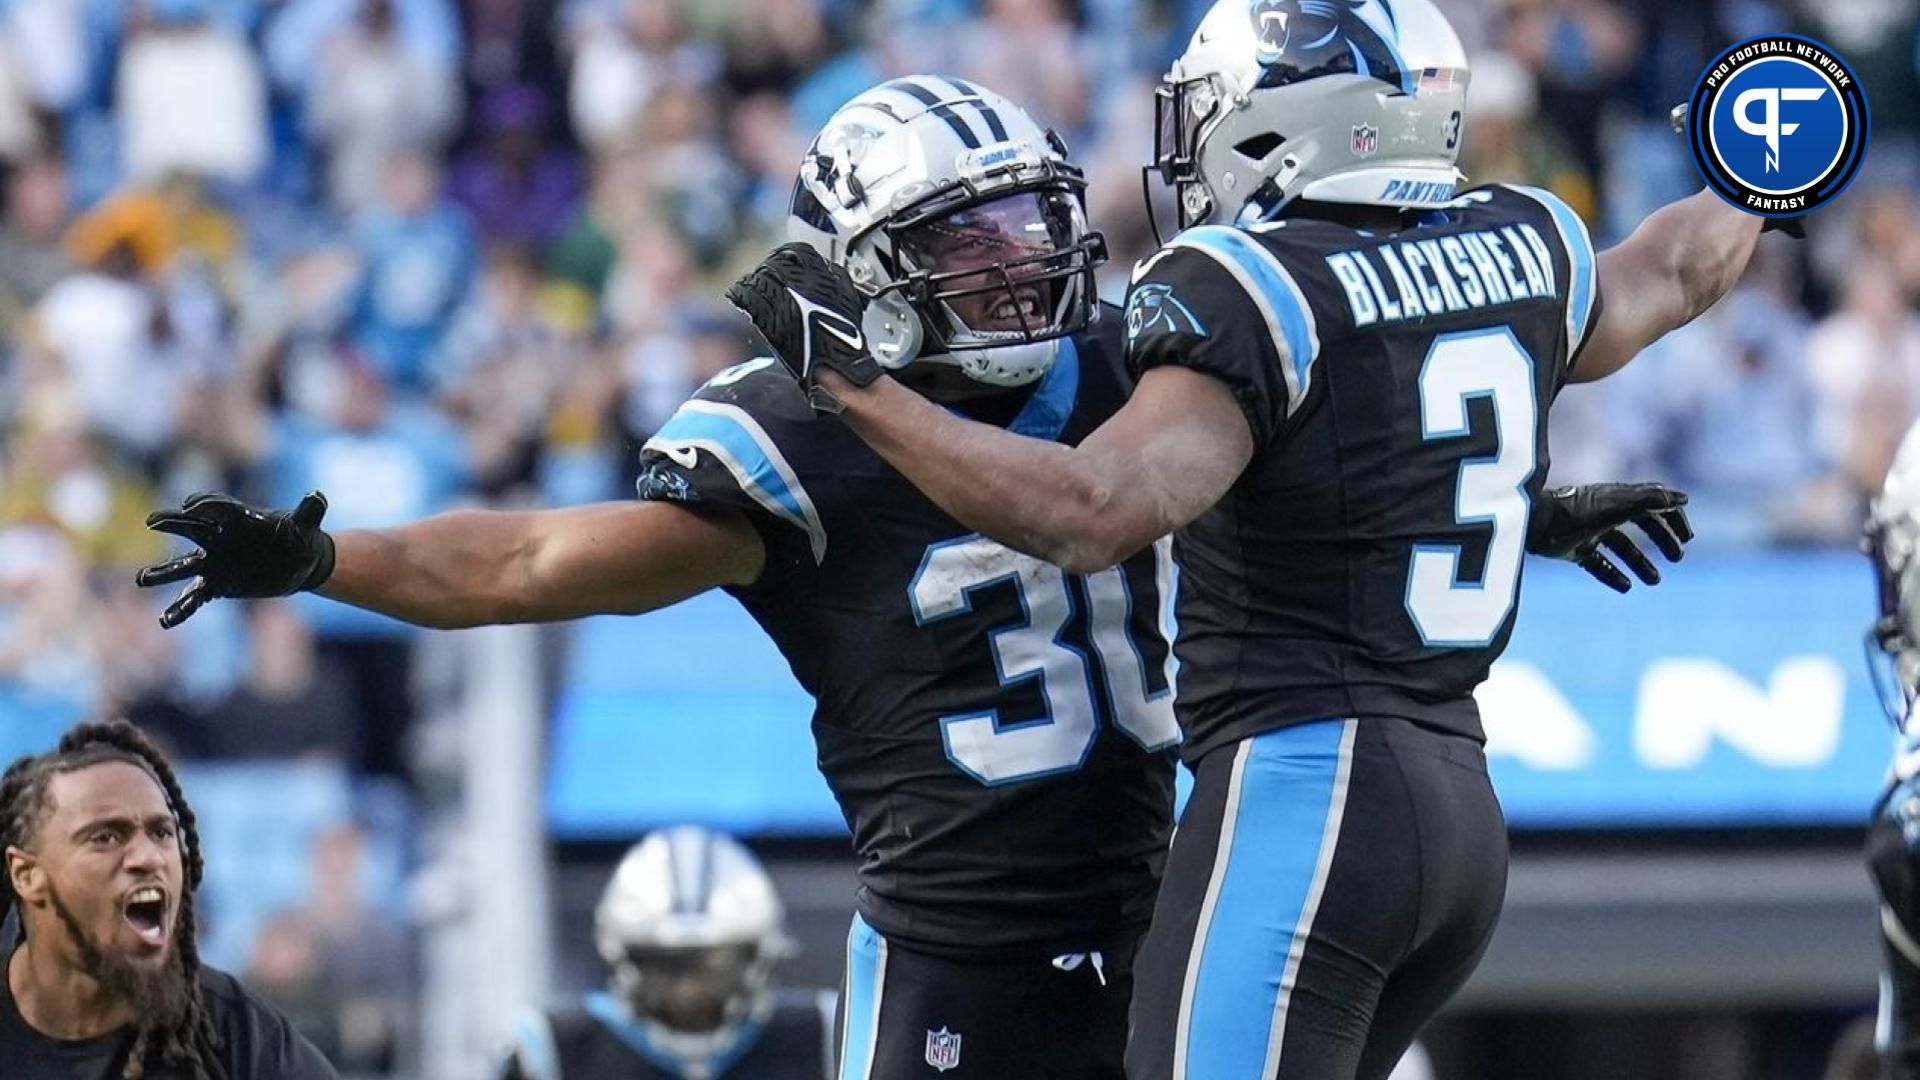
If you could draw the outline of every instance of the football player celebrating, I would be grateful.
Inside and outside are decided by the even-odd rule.
[[[732,1080],[831,1080],[833,993],[775,993],[767,988],[774,965],[791,951],[782,905],[769,876],[749,851],[727,836],[690,824],[653,832],[628,851],[605,890],[595,912],[595,944],[613,974],[609,988],[589,994],[576,1006],[530,1015],[522,1024],[501,1080]]]
[[[1868,865],[1880,896],[1880,922],[1885,966],[1876,1043],[1892,1080],[1920,1079],[1920,730],[1911,721],[1920,692],[1920,424],[1905,435],[1878,497],[1873,501],[1863,544],[1877,570],[1880,613],[1871,636],[1891,667],[1892,687],[1886,686],[1885,665],[1871,665],[1890,719],[1901,734],[1899,748],[1869,826],[1866,847]]]
[[[959,1067],[1001,1080],[1119,1077],[1135,948],[1150,916],[1170,833],[1176,727],[1169,674],[1169,545],[1143,544],[1082,574],[969,531],[914,488],[772,357],[725,370],[700,389],[645,445],[637,502],[522,513],[455,512],[387,531],[323,532],[319,496],[279,514],[208,494],[150,520],[202,549],[141,573],[143,585],[195,579],[162,620],[175,625],[211,597],[264,596],[305,589],[425,625],[445,627],[648,611],[718,586],[736,597],[779,647],[813,698],[818,762],[847,819],[860,860],[858,910],[848,941],[839,1069],[846,1080],[886,1080]],[[1083,219],[1083,180],[1061,141],[1004,98],[962,80],[925,76],[894,79],[860,95],[834,115],[804,157],[789,227],[815,262],[768,287],[803,343],[792,356],[856,355],[891,372],[915,400],[994,430],[1074,446],[1127,400],[1119,317],[1099,318],[1092,277],[1105,246]],[[1574,493],[1555,503],[1566,527],[1543,541],[1600,569],[1599,542],[1632,552],[1643,578],[1653,568],[1614,527],[1679,497],[1662,489]]]
[[[1565,383],[1604,377],[1729,289],[1751,253],[1761,222],[1706,193],[1663,209],[1623,244],[1596,257],[1582,221],[1551,193],[1496,185],[1454,197],[1466,61],[1457,37],[1430,0],[1222,3],[1214,5],[1160,90],[1155,171],[1174,185],[1183,233],[1135,269],[1126,306],[1127,364],[1140,380],[1125,408],[1080,441],[1046,441],[972,422],[904,391],[869,352],[797,327],[863,318],[850,283],[803,248],[779,251],[733,293],[809,390],[964,527],[1076,574],[1096,575],[1179,529],[1179,711],[1197,784],[1174,844],[1150,934],[1139,959],[1127,1071],[1132,1080],[1378,1079],[1475,967],[1501,910],[1508,850],[1472,693],[1509,637],[1525,545],[1543,501],[1547,408]]]

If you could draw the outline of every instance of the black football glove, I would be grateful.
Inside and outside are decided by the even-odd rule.
[[[1661,581],[1659,570],[1622,527],[1630,522],[1640,528],[1668,561],[1677,562],[1684,557],[1684,544],[1695,536],[1684,511],[1686,493],[1657,483],[1606,483],[1548,490],[1542,503],[1535,508],[1526,551],[1575,563],[1616,592],[1628,593],[1633,583],[1607,553],[1626,565],[1642,582],[1653,586]]]
[[[845,269],[828,261],[809,245],[792,242],[775,250],[755,269],[736,282],[725,294],[729,302],[745,313],[785,366],[796,376],[814,408],[824,412],[841,412],[842,404],[818,382],[821,370],[832,370],[858,387],[870,385],[883,371],[869,351],[861,327],[867,301]]]
[[[210,599],[279,597],[320,587],[333,572],[335,556],[333,539],[319,527],[328,506],[323,493],[310,491],[292,512],[261,510],[219,493],[199,493],[188,498],[180,509],[156,512],[147,518],[147,528],[187,539],[200,547],[198,551],[140,570],[135,581],[142,588],[195,579],[161,616],[161,625],[169,629],[185,621]]]
[[[1805,214],[1791,217],[1768,217],[1764,219],[1761,233],[1776,231],[1795,239],[1806,239]],[[1690,107],[1686,102],[1672,108],[1669,117],[1670,125],[1676,134],[1687,135]]]

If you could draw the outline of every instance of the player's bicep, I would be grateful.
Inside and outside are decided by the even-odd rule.
[[[721,505],[694,509],[668,502],[622,502],[590,505],[544,512],[528,546],[526,592],[544,620],[608,613],[638,613],[666,606],[717,586],[750,584],[758,578],[766,557],[759,535],[738,511]]]
[[[1281,260],[1258,240],[1234,228],[1207,226],[1189,230],[1137,269],[1126,307],[1127,353],[1130,368],[1139,376],[1163,367],[1184,368],[1210,377],[1235,400],[1257,447],[1270,442],[1307,400],[1320,347],[1318,322],[1302,290]]]
[[[1214,376],[1183,367],[1166,366],[1147,369],[1127,404],[1082,443],[1082,450],[1107,458],[1115,474],[1125,479],[1113,489],[1113,502],[1125,510],[1109,517],[1117,532],[1114,544],[1122,557],[1191,522],[1221,499],[1245,468],[1255,449],[1252,429],[1240,402],[1226,384]]]
[[[1665,245],[1639,231],[1627,240],[1599,254],[1596,261],[1599,290],[1607,300],[1598,315],[1585,348],[1576,356],[1568,380],[1579,383],[1601,379],[1618,371],[1655,340],[1686,319],[1687,293]]]

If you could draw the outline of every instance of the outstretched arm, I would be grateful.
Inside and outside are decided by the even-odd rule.
[[[351,530],[332,536],[320,528],[327,503],[314,492],[293,512],[265,511],[216,494],[195,496],[179,509],[152,514],[148,526],[190,540],[199,550],[139,572],[140,586],[192,581],[161,619],[164,626],[178,625],[210,599],[280,596],[307,590],[417,624],[439,628],[566,619],[604,613],[635,613],[661,607],[718,585],[750,583],[758,577],[765,559],[764,543],[740,513],[720,506],[699,512],[659,502],[606,503],[563,509],[519,512],[455,511],[388,530]]]
[[[822,382],[845,406],[843,416],[882,457],[958,521],[1004,544],[1080,573],[1110,566],[1196,518],[1226,492],[1250,459],[1254,444],[1247,420],[1224,383],[1185,368],[1161,367],[1146,372],[1128,403],[1076,448],[1018,435],[954,415],[887,377],[862,388],[829,373]]]
[[[738,512],[721,508],[698,513],[669,503],[635,501],[525,512],[453,511],[389,530],[352,530],[337,535],[335,572],[318,591],[324,596],[421,625],[443,628],[564,620],[596,614],[634,614],[664,607],[715,586],[749,584],[758,576],[765,556],[760,538]]]
[[[1746,213],[1705,190],[1665,207],[1648,217],[1626,240],[1598,255],[1597,267],[1604,307],[1584,349],[1578,354],[1569,377],[1573,382],[1596,380],[1616,372],[1655,340],[1702,314],[1732,287],[1747,265],[1765,219]]]

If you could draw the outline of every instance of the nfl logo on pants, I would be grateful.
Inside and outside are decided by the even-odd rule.
[[[940,1031],[927,1031],[925,1058],[928,1065],[943,1073],[954,1068],[959,1064],[961,1052],[962,1036],[957,1033],[952,1033],[943,1027]]]

